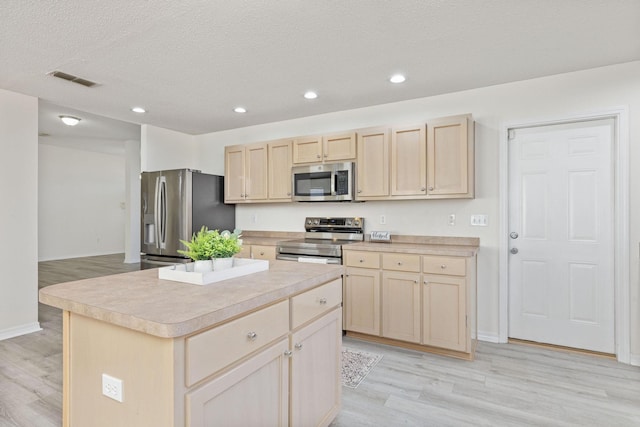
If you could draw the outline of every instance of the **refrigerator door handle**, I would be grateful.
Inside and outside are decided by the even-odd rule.
[[[161,225],[160,230],[160,248],[164,249],[166,246],[167,220],[167,184],[165,176],[160,176],[160,199],[161,203],[160,222]]]
[[[155,207],[154,212],[154,232],[155,242],[156,248],[160,249],[160,226],[161,228],[160,217],[161,206],[160,195],[160,177],[156,177],[154,196]]]

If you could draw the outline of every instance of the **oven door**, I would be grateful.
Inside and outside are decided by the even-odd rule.
[[[354,172],[354,163],[341,163],[301,166],[295,167],[292,170],[293,201],[353,201],[355,179]]]
[[[341,258],[335,257],[310,256],[308,255],[285,254],[278,254],[275,259],[282,260],[300,262],[312,263],[329,264],[342,264]]]

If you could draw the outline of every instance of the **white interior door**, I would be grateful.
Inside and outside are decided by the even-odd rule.
[[[612,119],[511,130],[509,142],[509,337],[609,353],[614,353],[614,190],[612,158],[614,123]]]

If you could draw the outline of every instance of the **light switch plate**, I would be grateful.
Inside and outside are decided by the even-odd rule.
[[[470,224],[472,226],[488,226],[488,215],[478,214],[473,214],[475,215],[471,215],[471,219]]]

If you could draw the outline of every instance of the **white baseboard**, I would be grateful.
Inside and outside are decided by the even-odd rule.
[[[498,334],[489,333],[480,331],[478,331],[477,338],[480,341],[482,341],[494,343],[500,343],[499,336]]]
[[[640,355],[636,355],[632,354],[631,353],[629,363],[634,366],[640,366]]]
[[[39,322],[30,323],[18,326],[5,329],[0,331],[0,341],[3,340],[35,332],[43,330],[40,326]]]

